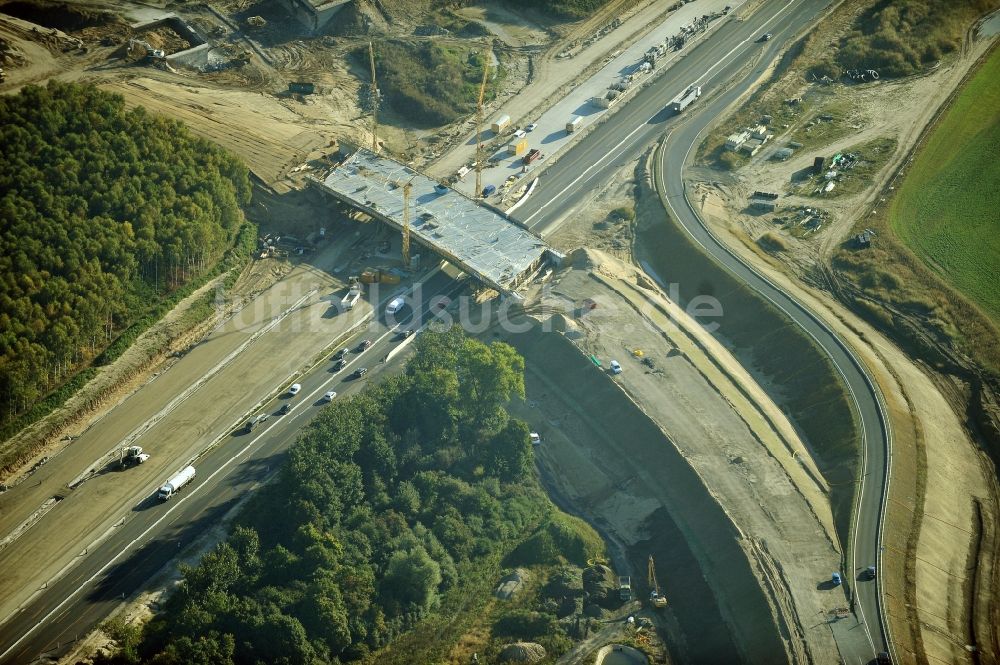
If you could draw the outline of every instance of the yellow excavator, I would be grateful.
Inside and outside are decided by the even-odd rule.
[[[650,602],[654,608],[661,609],[667,606],[667,598],[662,594],[655,575],[655,569],[654,558],[650,554],[648,562],[648,582],[650,589]]]

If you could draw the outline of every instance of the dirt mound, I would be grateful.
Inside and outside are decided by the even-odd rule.
[[[389,33],[398,34],[408,31],[405,26],[417,26],[428,13],[429,3],[422,0],[356,0],[340,10],[328,29],[329,34],[341,36],[354,36]]]
[[[621,605],[618,591],[618,583],[614,572],[606,566],[598,564],[587,568],[583,572],[583,586],[590,602],[606,608],[613,608]]]
[[[502,662],[534,663],[544,659],[546,656],[546,650],[540,644],[527,642],[518,642],[507,646],[502,650],[499,657]]]
[[[529,577],[529,573],[524,569],[518,568],[512,573],[501,579],[494,593],[495,597],[506,600],[509,599],[523,587],[525,580]]]

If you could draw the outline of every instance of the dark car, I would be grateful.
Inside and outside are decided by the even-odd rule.
[[[281,408],[278,413],[280,414],[278,415],[284,415],[288,414],[291,410],[291,408],[292,408],[290,403],[285,403]]]
[[[398,337],[401,341],[409,338],[414,334],[414,330],[409,329],[399,333]]]
[[[333,359],[336,360],[340,360],[344,358],[348,352],[348,348],[342,348],[334,354]]]
[[[772,33],[765,33],[765,34],[761,36],[759,40],[760,42],[764,42],[769,41],[772,37]]]
[[[369,369],[361,367],[363,368],[358,368],[353,372],[352,376],[357,379],[361,378],[367,374],[368,370]]]
[[[341,358],[335,362],[334,366],[334,370],[338,371],[344,368],[347,364],[347,359]]]
[[[879,665],[891,665],[891,660],[889,654],[886,652],[880,652],[876,658],[876,663]]]
[[[356,349],[357,352],[361,352],[368,349],[372,346],[372,342],[370,339],[366,339],[359,344]]]

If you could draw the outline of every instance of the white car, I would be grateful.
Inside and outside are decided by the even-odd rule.
[[[333,401],[337,394],[335,391],[329,391],[324,394],[321,401],[327,403]]]
[[[301,384],[296,383],[292,385],[288,390],[288,394],[293,396],[299,393],[301,389]]]
[[[538,124],[536,123],[531,123],[525,128],[527,132],[531,132],[537,128]]]
[[[533,445],[540,445],[541,441],[540,435],[536,432],[530,432],[530,440]]]
[[[616,375],[622,373],[622,368],[618,361],[612,360],[610,363],[610,369],[611,373]]]

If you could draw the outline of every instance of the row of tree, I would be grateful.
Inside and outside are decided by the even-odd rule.
[[[196,567],[185,570],[184,581],[146,631],[142,641],[117,656],[122,660],[162,663],[284,663],[354,661],[390,641],[436,608],[442,595],[459,583],[460,571],[519,542],[551,509],[534,482],[522,482],[532,471],[532,453],[527,425],[509,417],[503,405],[514,396],[523,396],[523,359],[507,344],[486,345],[456,330],[422,334],[405,373],[323,409],[292,447],[278,479],[255,496],[239,516],[234,532]]]
[[[71,371],[92,359],[122,331],[179,286],[211,269],[232,245],[243,220],[241,206],[248,203],[251,192],[247,169],[239,160],[209,142],[192,136],[180,123],[147,114],[143,108],[126,109],[123,98],[92,87],[51,82],[46,88],[27,86],[18,95],[0,97],[0,424],[28,408],[42,395],[62,383]]]

